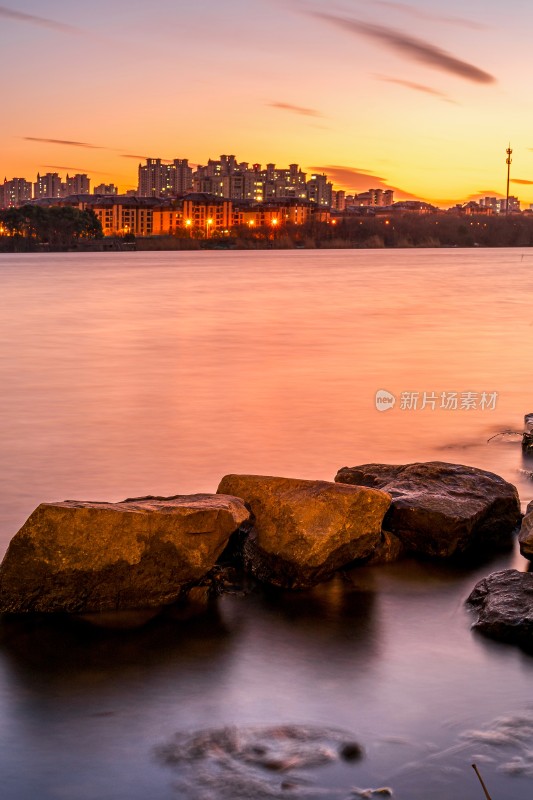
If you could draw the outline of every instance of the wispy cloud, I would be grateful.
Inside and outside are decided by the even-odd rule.
[[[67,171],[75,171],[81,173],[86,173],[89,171],[88,169],[74,166],[57,165],[43,164],[42,167],[48,169]]]
[[[43,17],[14,10],[0,5],[0,17],[17,21],[27,23],[44,27],[65,33],[76,34],[84,33],[81,29],[67,24]]]
[[[131,159],[139,161],[147,160],[154,157],[152,154],[152,156],[133,154],[121,154],[120,157],[123,158]],[[174,159],[167,159],[158,157],[162,164],[173,164]],[[189,166],[193,166],[191,163]]]
[[[487,29],[487,26],[477,21],[467,19],[460,17],[441,15],[435,14],[403,2],[395,2],[392,0],[374,0],[374,4],[386,8],[400,12],[419,19],[436,22],[454,25],[478,30]]]
[[[410,36],[404,32],[384,26],[368,23],[351,18],[323,12],[306,12],[313,16],[346,31],[375,41],[399,53],[410,60],[415,61],[475,83],[486,84],[492,84],[497,81],[493,76],[473,65],[459,59],[430,43]]]
[[[433,96],[452,104],[458,105],[458,103],[446,94],[432,87],[410,81],[383,75],[376,74],[372,76],[380,81],[399,85],[406,88]]]
[[[320,173],[325,173],[335,186],[343,188],[351,192],[364,192],[371,188],[376,189],[391,190],[395,191],[396,199],[408,200],[406,199],[420,199],[420,198],[400,188],[390,185],[385,177],[377,175],[370,170],[338,165],[328,165],[326,166],[314,166],[310,168],[313,172]]]
[[[299,106],[294,104],[277,101],[268,103],[267,105],[274,108],[291,112],[303,116],[319,118],[323,116],[318,110]]]
[[[83,174],[103,175],[107,175],[111,173],[98,171],[84,167],[75,166],[55,165],[44,164],[40,167],[51,170],[73,172]]]
[[[51,144],[55,144],[65,146],[70,146],[88,149],[107,149],[107,148],[84,142],[75,141],[69,140],[61,140],[49,138],[33,137],[26,136],[28,137],[21,137],[26,141],[30,141]]]
[[[485,197],[500,197],[500,198],[504,196],[500,191],[492,189],[486,189],[482,190],[479,190],[475,193],[468,195],[467,200],[478,200]]]
[[[533,185],[533,180],[521,179],[511,179],[510,183],[513,183],[523,185]]]

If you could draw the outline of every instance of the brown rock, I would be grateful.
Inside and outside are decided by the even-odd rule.
[[[405,552],[405,548],[401,540],[394,534],[388,531],[382,530],[380,541],[370,557],[366,564],[370,566],[391,563],[399,560]]]
[[[495,547],[510,546],[513,532],[521,518],[517,489],[495,474],[471,467],[441,462],[428,462],[403,465],[369,464],[340,470],[335,478],[337,482],[381,489],[392,495],[392,505],[385,519],[384,526],[399,537],[408,550],[429,556],[448,557],[478,548],[482,551]]]
[[[522,555],[530,560],[533,560],[533,501],[529,503],[529,504],[526,510],[526,514],[523,519],[519,535],[520,550]]]
[[[336,570],[356,559],[367,558],[380,541],[382,520],[390,504],[390,497],[384,492],[334,484],[329,482],[249,475],[229,475],[223,478],[218,491],[241,497],[253,514],[253,529],[244,546],[245,566],[261,581],[288,588],[305,588],[326,579]]]
[[[239,498],[202,494],[164,498],[139,498],[117,503],[71,501],[39,505],[12,540],[0,568],[0,612],[59,611],[82,613],[150,608],[170,603],[177,599],[183,587],[199,581],[213,565],[233,532],[249,519],[249,513]]]

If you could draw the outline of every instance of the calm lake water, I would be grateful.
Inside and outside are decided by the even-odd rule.
[[[524,413],[533,411],[533,254],[527,250],[468,250],[179,253],[0,256],[0,440],[1,464],[0,543],[2,551],[38,502],[65,499],[120,500],[126,497],[214,491],[225,472],[246,472],[332,480],[339,467],[377,461],[397,463],[434,459],[463,463],[494,471],[517,485],[524,505],[533,495],[516,437],[489,439],[501,430],[522,430]],[[365,746],[366,757],[355,765],[304,771],[311,785],[283,793],[292,797],[349,797],[349,787],[391,786],[398,800],[474,800],[483,796],[470,765],[476,759],[495,799],[530,800],[533,792],[533,657],[474,636],[463,602],[478,578],[504,566],[528,567],[516,552],[470,570],[412,562],[353,572],[351,588],[332,582],[301,596],[270,593],[224,598],[209,617],[184,623],[161,621],[133,634],[102,635],[71,627],[4,624],[0,638],[0,773],[5,800],[161,800],[168,798],[226,798],[160,761],[155,750],[176,732],[227,726],[300,724],[344,728]],[[383,388],[398,398],[394,409],[378,413],[374,394]],[[459,409],[440,408],[441,394],[458,393]],[[402,408],[402,393],[418,395],[418,409]],[[482,393],[497,401],[482,408]],[[469,397],[476,408],[460,408]]]

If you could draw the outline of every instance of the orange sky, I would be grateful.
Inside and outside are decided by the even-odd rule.
[[[533,141],[528,67],[533,13],[531,0],[510,0],[504,8],[500,0],[418,0],[407,3],[384,0],[234,0],[160,1],[154,6],[138,0],[95,0],[85,4],[64,0],[21,0],[0,6],[0,36],[4,77],[1,106],[0,161],[4,176],[35,180],[36,171],[88,172],[94,184],[115,181],[121,190],[135,187],[140,157],[185,158],[199,164],[228,152],[248,162],[298,163],[305,169],[327,171],[337,188],[359,191],[372,187],[395,187],[397,197],[412,196],[447,205],[478,194],[505,194],[505,149],[510,141],[514,150],[511,191],[526,205],[533,202]]]

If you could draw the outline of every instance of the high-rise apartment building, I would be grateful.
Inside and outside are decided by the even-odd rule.
[[[327,175],[324,174],[320,175],[316,174],[311,176],[311,180],[307,182],[307,199],[317,205],[317,206],[330,208],[332,204],[332,183],[328,182]]]
[[[169,164],[163,163],[161,159],[147,159],[146,165],[139,165],[138,180],[138,195],[141,197],[164,197],[172,194],[172,183],[171,170]]]
[[[0,188],[0,207],[5,208],[17,207],[31,200],[32,196],[32,187],[31,183],[23,178],[14,178],[9,182],[6,177],[3,184]]]
[[[332,191],[332,203],[331,207],[335,210],[340,212],[344,212],[346,208],[346,194],[344,190]]]
[[[58,173],[47,173],[41,176],[38,172],[36,181],[34,184],[34,199],[51,198],[58,198],[62,196],[62,182]]]
[[[102,183],[94,187],[93,193],[96,195],[110,196],[114,196],[118,195],[118,189],[113,183],[109,184]]]
[[[193,169],[189,164],[187,159],[174,159],[173,163],[174,173],[173,193],[177,195],[183,195],[191,191],[193,186]]]
[[[354,204],[358,206],[370,206],[383,207],[392,205],[394,201],[394,194],[393,190],[370,189],[355,196]]]
[[[90,180],[87,174],[77,174],[71,177],[67,174],[64,186],[64,196],[79,194],[90,194]]]
[[[506,198],[488,197],[479,199],[479,205],[483,208],[491,208],[494,214],[502,214],[506,213],[507,207]],[[516,196],[509,196],[509,213],[520,211],[520,202]]]
[[[163,197],[174,196],[187,193],[193,188],[192,169],[189,165],[187,159],[176,159],[171,163],[165,163],[160,159],[147,159],[146,165],[139,165],[138,195],[142,197]]]

